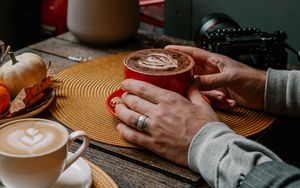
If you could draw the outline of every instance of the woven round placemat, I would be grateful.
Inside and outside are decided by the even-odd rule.
[[[113,179],[104,171],[92,162],[88,160],[85,160],[89,165],[91,167],[92,173],[92,184],[91,188],[118,188],[117,184],[113,181]]]
[[[119,84],[123,79],[123,58],[129,53],[121,53],[119,54],[109,55],[87,62],[78,64],[59,73],[55,79],[62,82],[62,85],[55,89],[56,99],[50,107],[50,111],[54,117],[65,125],[73,130],[84,130],[93,139],[97,141],[118,146],[131,147],[136,147],[125,140],[121,137],[116,129],[116,125],[120,121],[109,112],[106,107],[106,100],[111,93],[119,88]],[[276,118],[265,113],[254,111],[239,107],[232,111],[217,111],[218,117],[240,135],[249,136],[257,133],[268,127]]]

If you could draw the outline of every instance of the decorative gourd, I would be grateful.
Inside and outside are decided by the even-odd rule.
[[[42,80],[47,77],[47,68],[41,57],[36,54],[27,52],[22,54],[15,57],[13,53],[11,51],[9,54],[11,58],[12,59],[8,61],[0,67],[0,80],[4,80],[3,81],[7,86],[11,93],[11,97],[15,97],[23,88],[26,88],[32,86],[32,85],[41,83]]]
[[[10,104],[10,94],[9,90],[5,84],[0,80],[0,115],[2,114],[9,108]]]

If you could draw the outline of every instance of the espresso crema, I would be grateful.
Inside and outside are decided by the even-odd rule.
[[[171,55],[164,53],[154,53],[156,52],[148,54],[141,56],[141,57],[137,62],[140,67],[143,67],[147,69],[158,70],[170,70],[178,68],[178,61],[171,56]]]
[[[184,70],[190,69],[193,64],[187,55],[175,51],[160,49],[149,49],[147,50],[143,50],[133,53],[126,58],[125,61],[126,66],[131,69],[139,72],[153,74],[171,74],[186,71]]]
[[[62,128],[54,124],[49,122],[39,121],[21,121],[13,124],[8,125],[0,129],[0,151],[5,153],[17,155],[27,156],[40,155],[59,148],[66,142],[66,131]]]

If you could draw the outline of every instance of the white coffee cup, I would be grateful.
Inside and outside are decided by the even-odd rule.
[[[47,188],[53,184],[57,180],[61,173],[77,160],[85,151],[88,147],[89,143],[89,138],[85,132],[81,131],[76,131],[70,134],[64,126],[57,122],[49,120],[37,118],[27,118],[6,123],[0,126],[0,177],[1,181],[6,187],[13,188]],[[83,138],[83,143],[75,153],[71,157],[67,157],[68,149],[73,142],[78,138]]]

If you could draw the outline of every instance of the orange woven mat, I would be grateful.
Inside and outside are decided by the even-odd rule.
[[[56,76],[56,80],[62,81],[62,85],[55,89],[56,99],[50,107],[50,111],[54,117],[72,130],[84,130],[93,139],[97,141],[113,145],[128,147],[136,147],[123,139],[116,130],[116,126],[119,121],[116,117],[109,113],[106,107],[106,100],[111,93],[119,88],[119,84],[123,79],[123,64],[122,62],[127,53],[121,53],[119,54],[109,55],[87,62],[78,64],[61,72]],[[244,136],[249,136],[258,133],[273,123],[276,118],[268,114],[254,111],[238,107],[234,111],[226,112],[217,112],[220,119],[231,127],[236,132]]]

